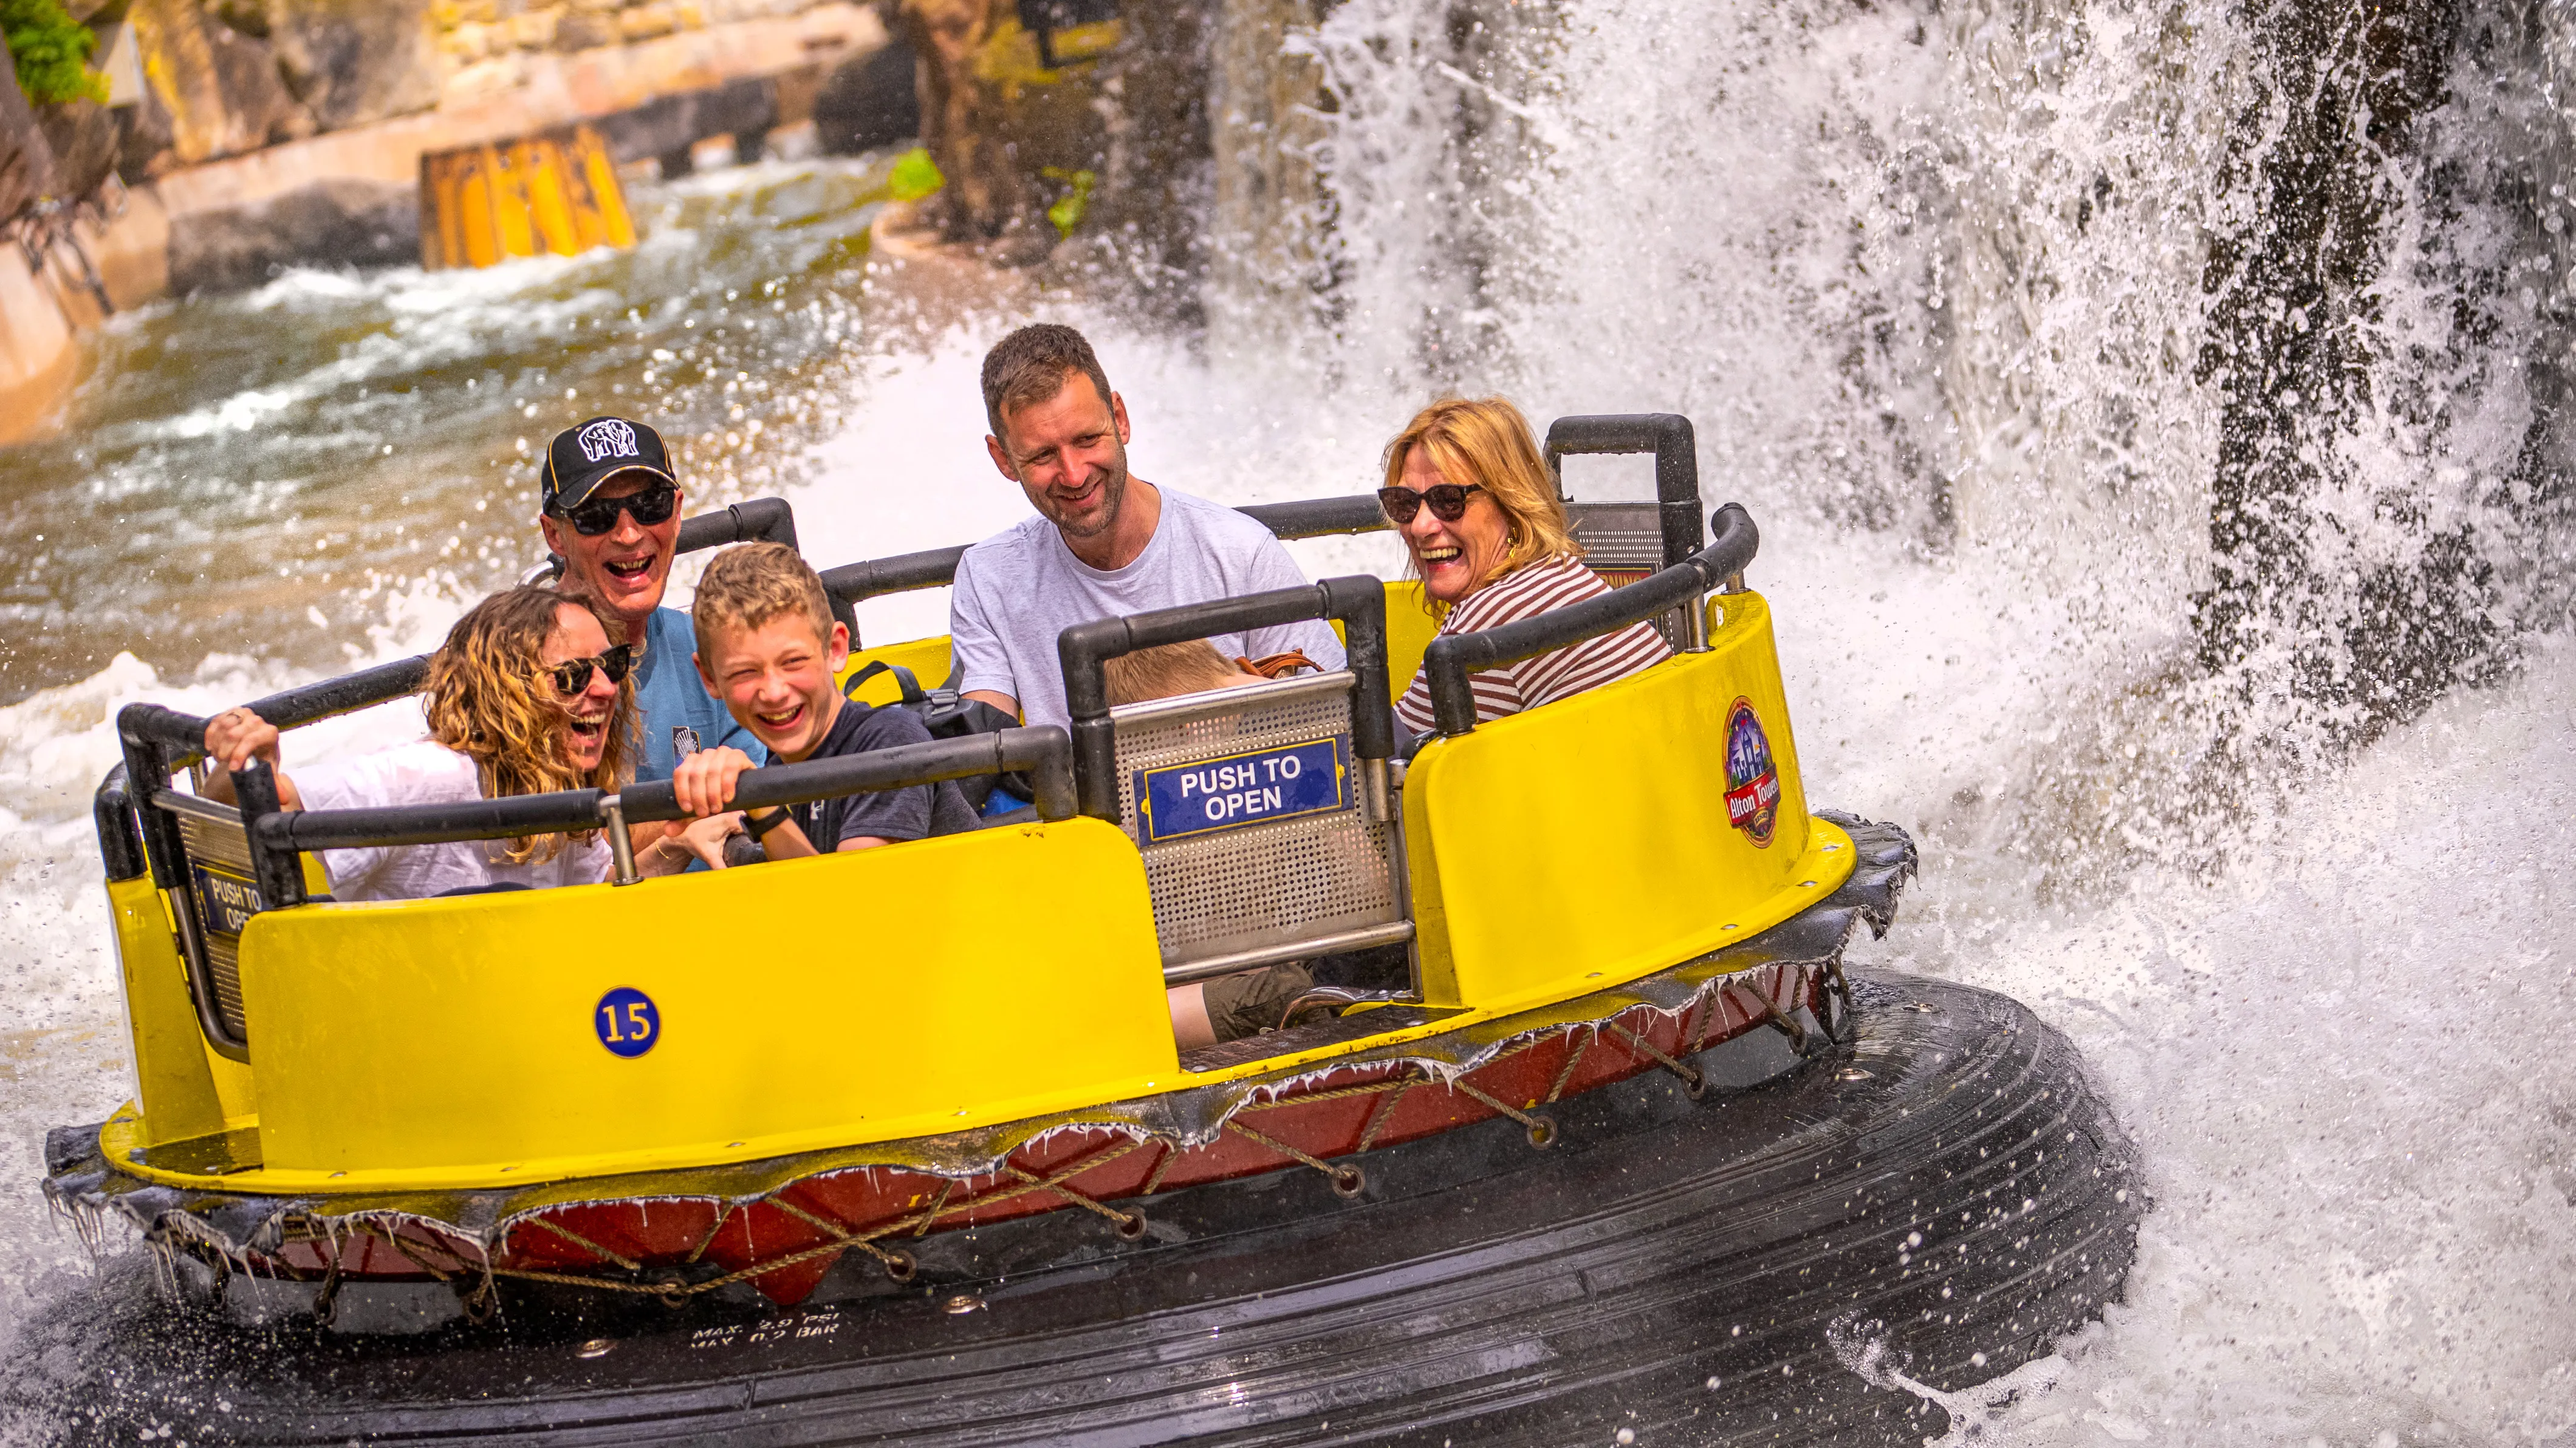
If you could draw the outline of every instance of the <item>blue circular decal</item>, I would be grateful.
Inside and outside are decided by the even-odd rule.
[[[648,1052],[659,1039],[661,1025],[657,1006],[647,994],[633,987],[617,987],[602,996],[593,1014],[593,1028],[600,1041],[611,1053],[624,1058],[636,1058]]]

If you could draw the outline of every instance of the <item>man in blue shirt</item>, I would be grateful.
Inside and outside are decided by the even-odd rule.
[[[644,649],[633,668],[642,735],[637,781],[668,779],[679,754],[695,747],[725,745],[741,750],[757,764],[768,762],[765,749],[705,688],[691,662],[696,642],[689,615],[662,605],[680,526],[682,496],[659,433],[643,423],[602,415],[559,433],[550,446],[541,485],[541,526],[547,547],[566,561],[561,589],[588,597],[624,630],[622,641]]]

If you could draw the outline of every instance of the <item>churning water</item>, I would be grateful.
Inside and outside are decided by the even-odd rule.
[[[974,363],[1001,329],[1039,312],[1090,327],[1136,417],[1139,474],[1236,502],[1362,490],[1393,427],[1437,391],[1508,392],[1533,414],[1670,409],[1697,421],[1705,494],[1754,510],[1811,795],[1915,829],[1925,876],[1874,960],[2009,990],[2078,1040],[2142,1147],[2155,1201],[2125,1302],[2054,1357],[1954,1402],[1955,1438],[2004,1443],[2533,1443],[2576,1437],[2576,1068],[2556,1045],[2576,1010],[2561,922],[2576,913],[2576,654],[2567,631],[2568,113],[2576,18],[2561,1],[2388,7],[1782,0],[1345,0],[1284,43],[1327,96],[1251,144],[1216,106],[1222,175],[1208,190],[1215,265],[1201,332],[1145,328],[1105,267],[1072,293],[1012,282],[1000,303],[956,312],[954,271],[866,260],[864,168],[737,173],[664,192],[656,235],[632,258],[545,263],[474,278],[292,275],[247,298],[177,304],[118,324],[76,438],[0,458],[9,671],[0,675],[0,961],[0,1202],[0,1321],[84,1286],[77,1244],[47,1223],[33,1189],[42,1126],[103,1116],[129,1089],[85,797],[114,756],[105,719],[136,697],[206,708],[339,665],[423,648],[468,597],[530,559],[528,443],[610,397],[671,419],[703,501],[783,491],[815,559],[836,562],[975,537],[1023,506],[982,459]],[[939,597],[872,602],[862,632],[881,639],[940,628]],[[1383,540],[1297,545],[1314,573],[1393,566]],[[313,731],[316,752],[400,734],[391,710]],[[1641,468],[1581,459],[1577,495],[1635,495]]]

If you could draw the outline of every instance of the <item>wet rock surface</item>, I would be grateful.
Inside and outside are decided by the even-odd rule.
[[[430,0],[267,0],[267,30],[286,82],[322,129],[336,129],[426,110],[438,104],[445,82],[436,48]]]

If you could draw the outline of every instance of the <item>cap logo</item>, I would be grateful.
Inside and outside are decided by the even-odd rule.
[[[582,428],[575,439],[588,462],[595,463],[610,457],[641,457],[634,428],[623,420],[608,418],[596,421]]]

